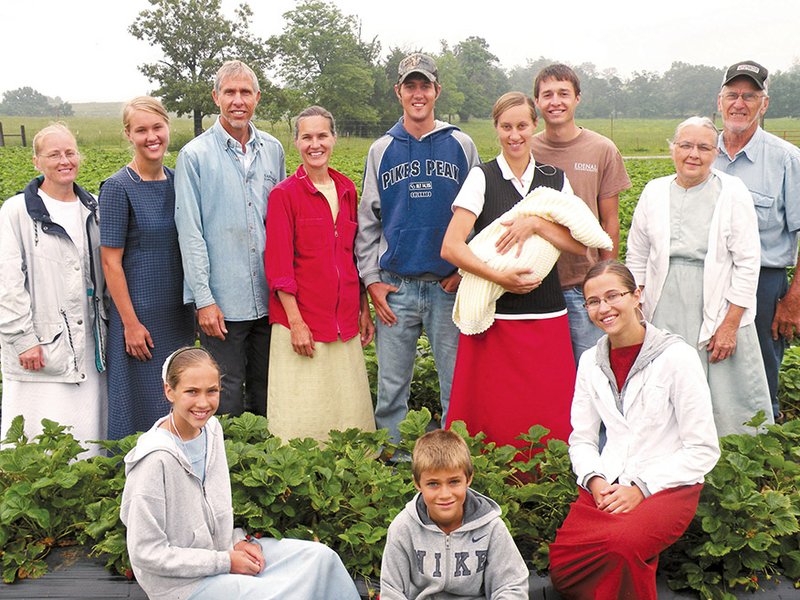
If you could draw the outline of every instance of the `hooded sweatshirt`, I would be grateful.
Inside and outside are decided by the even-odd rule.
[[[386,270],[402,276],[431,280],[439,280],[453,273],[456,267],[440,257],[443,236],[452,216],[451,205],[470,169],[479,163],[477,151],[471,139],[457,128],[437,120],[433,130],[418,140],[407,132],[401,120],[371,146],[366,162],[362,196],[358,217],[359,230],[356,239],[356,253],[359,271],[365,286],[380,281],[380,270]]]
[[[120,515],[127,528],[127,546],[136,579],[151,600],[182,600],[190,596],[202,578],[230,572],[230,549],[245,536],[241,530],[234,531],[230,482],[221,426],[214,416],[205,425],[208,442],[204,484],[194,472],[178,442],[158,432],[157,428],[168,417],[164,417],[138,439],[137,445],[125,456],[126,476]]]
[[[484,495],[469,489],[465,498],[463,524],[449,535],[445,534],[430,518],[421,494],[417,494],[391,523],[383,556],[380,582],[382,600],[409,600],[420,599],[453,600],[458,599],[527,600],[529,571],[501,517],[501,510],[497,503]]]
[[[646,497],[668,488],[700,483],[716,463],[720,453],[708,385],[697,352],[679,336],[663,331],[647,323],[643,345],[629,372],[622,389],[618,390],[615,377],[610,365],[608,336],[603,336],[594,347],[584,352],[580,360],[571,410],[572,433],[569,439],[569,452],[578,484],[585,487],[591,477],[599,475],[610,483],[617,482],[624,485],[636,484]],[[601,421],[606,426],[607,440],[601,452],[599,448],[599,430]]]

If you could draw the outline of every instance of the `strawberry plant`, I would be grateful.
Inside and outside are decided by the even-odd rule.
[[[722,455],[714,470],[707,476],[696,516],[685,535],[664,553],[662,566],[669,576],[670,586],[696,589],[704,599],[726,600],[734,597],[731,592],[738,587],[753,591],[760,589],[760,582],[782,575],[795,580],[800,579],[800,490],[800,421],[795,420],[783,425],[766,425],[766,432],[755,435],[737,434],[721,438]],[[762,413],[749,423],[757,430],[765,421]]]
[[[319,540],[336,550],[352,573],[369,581],[378,578],[387,526],[414,493],[409,462],[388,464],[376,458],[383,447],[394,452],[385,431],[369,433],[353,429],[334,433],[323,447],[310,440],[291,440],[285,444],[270,434],[265,419],[248,414],[234,418],[222,417],[231,479],[235,521],[253,534]],[[777,576],[800,581],[800,491],[800,420],[765,427],[756,435],[731,435],[721,439],[722,458],[707,478],[697,515],[683,538],[662,555],[661,566],[673,587],[694,589],[704,598],[729,599],[734,590],[754,590]],[[45,571],[44,557],[54,545],[93,544],[93,551],[106,557],[108,567],[123,575],[130,572],[123,525],[119,519],[119,503],[124,481],[123,455],[135,444],[136,436],[103,444],[112,454],[77,462],[81,447],[63,426],[45,420],[43,433],[30,441],[23,435],[21,417],[13,425],[0,452],[0,562],[5,581],[41,575]],[[565,443],[551,439],[544,448],[540,441],[546,430],[536,425],[519,438],[526,442],[523,449],[486,443],[484,434],[469,436],[462,422],[452,425],[470,447],[476,471],[473,487],[497,500],[518,547],[536,570],[544,573],[548,565],[548,547],[577,492]],[[429,410],[411,411],[401,426],[400,450],[408,451],[430,424]],[[750,423],[756,428],[763,424],[763,417]]]

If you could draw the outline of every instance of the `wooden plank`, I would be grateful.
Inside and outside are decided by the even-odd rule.
[[[115,600],[120,599],[147,600],[147,596],[136,582],[132,582],[123,577],[112,574],[105,569],[103,559],[99,557],[89,557],[87,548],[79,547],[55,549],[47,558],[48,571],[43,577],[33,580],[23,580],[10,584],[0,584],[0,600],[52,599],[63,600],[84,599],[88,600],[101,599]]]

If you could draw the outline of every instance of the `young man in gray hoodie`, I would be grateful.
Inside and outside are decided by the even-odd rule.
[[[383,556],[380,582],[382,600],[453,599],[527,600],[529,572],[501,516],[500,506],[489,498],[469,488],[473,475],[473,466],[469,450],[463,439],[454,432],[440,429],[424,434],[416,443],[412,457],[412,472],[418,493],[391,523]]]

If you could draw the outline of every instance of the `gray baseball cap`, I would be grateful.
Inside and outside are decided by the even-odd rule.
[[[438,78],[438,71],[434,59],[428,55],[421,53],[414,53],[404,58],[399,64],[398,69],[398,84],[402,84],[408,76],[414,73],[419,73],[426,77],[430,82],[437,82]]]

